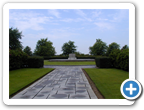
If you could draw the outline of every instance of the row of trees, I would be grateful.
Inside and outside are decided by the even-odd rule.
[[[98,55],[106,56],[104,55],[109,56],[112,51],[112,50],[116,49],[120,49],[120,45],[114,42],[108,45],[110,46],[107,46],[105,42],[104,42],[100,39],[96,39],[96,43],[91,47],[89,47],[90,53],[90,54],[95,56]],[[130,48],[126,45],[122,47],[121,50]]]
[[[17,29],[11,28],[9,28],[9,49],[12,50],[21,50],[25,53],[30,56],[34,55],[45,56],[54,56],[56,52],[55,53],[55,49],[52,45],[54,44],[50,41],[49,42],[47,38],[45,39],[38,40],[37,44],[36,45],[36,50],[35,48],[34,53],[32,53],[31,48],[28,46],[26,46],[23,50],[22,42],[20,42],[20,38],[21,40],[23,36],[22,33],[23,32],[21,32],[16,28]]]
[[[23,32],[21,32],[16,28],[17,29],[9,28],[9,48],[12,50],[23,50],[24,53],[26,53],[30,56],[34,55],[43,56],[54,56],[56,53],[55,49],[52,45],[54,44],[46,38],[47,39],[43,39],[39,40],[38,41],[36,45],[36,49],[35,47],[34,53],[32,53],[31,48],[28,46],[27,46],[23,49],[22,42],[20,42],[20,38],[21,40],[23,36],[22,33]],[[71,53],[75,53],[76,51],[76,45],[75,47],[74,42],[70,41],[68,43],[64,43],[64,45],[62,47],[63,54],[61,55],[67,55]]]
[[[46,56],[54,56],[56,53],[54,46],[53,48],[53,43],[46,38],[47,39],[42,39],[38,40],[38,41],[36,45],[36,50],[35,48],[34,53],[32,53],[31,48],[28,46],[25,47],[24,50],[22,44],[20,41],[21,38],[22,40],[23,34],[22,36],[22,32],[21,32],[16,28],[17,29],[10,28],[9,31],[9,48],[13,50],[19,49],[21,50],[23,49],[23,53],[24,52],[28,54],[29,56],[33,55]],[[105,56],[103,55],[109,56],[109,55],[112,51],[112,50],[116,49],[120,49],[120,45],[114,42],[112,43],[108,46],[107,46],[105,42],[104,42],[100,39],[96,39],[96,43],[91,47],[89,47],[90,53],[92,55],[97,56],[95,55],[100,55]],[[69,55],[71,53],[75,53],[77,55],[83,55],[81,56],[85,55],[81,53],[76,51],[77,45],[76,47],[73,41],[68,41],[70,42],[67,42],[63,44],[62,49],[63,53],[60,55]],[[126,49],[129,47],[126,45],[121,49]]]

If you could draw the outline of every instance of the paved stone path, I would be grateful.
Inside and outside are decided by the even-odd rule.
[[[97,99],[97,97],[94,93],[92,89],[81,68],[94,68],[94,66],[44,66],[44,68],[56,68],[56,69],[45,76],[27,88],[17,94],[10,99]]]

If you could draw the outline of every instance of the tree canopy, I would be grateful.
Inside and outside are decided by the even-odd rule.
[[[71,53],[75,53],[76,51],[76,47],[78,46],[75,46],[73,41],[69,41],[67,44],[67,42],[63,44],[62,48],[63,54],[64,55],[69,55]]]
[[[36,43],[36,48],[34,52],[34,54],[41,56],[54,56],[56,52],[55,53],[55,49],[52,45],[54,44],[50,41],[49,42],[47,38],[45,39],[38,40],[37,45]]]
[[[116,49],[120,49],[120,45],[114,42],[108,45],[110,46],[108,47],[106,55],[109,55],[112,51],[112,50]]]
[[[121,50],[128,49],[130,48],[126,45],[124,45]]]
[[[107,48],[107,46],[105,42],[104,42],[100,39],[96,39],[96,43],[91,47],[89,47],[90,53],[92,55],[105,55]]]
[[[32,56],[32,52],[30,47],[28,46],[26,46],[23,51],[24,52],[28,54],[30,56]]]
[[[22,33],[23,32],[21,32],[16,28],[17,29],[9,28],[9,48],[13,50],[18,49],[22,49],[23,47],[20,41],[19,41],[22,37],[23,36]]]

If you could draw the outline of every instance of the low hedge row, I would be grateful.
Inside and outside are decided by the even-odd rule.
[[[37,56],[33,57],[34,56],[29,56],[27,62],[27,67],[30,68],[38,68],[43,67],[44,63],[44,58],[42,57],[35,57]]]
[[[121,69],[127,71],[129,71],[129,49],[119,50],[120,49],[115,49],[110,53],[109,57],[103,57],[105,56],[101,57],[103,56],[97,57],[95,57],[96,66],[100,68],[116,68]]]
[[[43,56],[44,60],[55,59],[68,59],[68,56],[53,56],[49,57],[47,56]]]
[[[68,56],[54,56],[50,57],[46,56],[43,56],[44,60],[55,59],[68,59],[70,57]],[[77,59],[95,59],[95,56],[76,56]]]
[[[111,68],[112,66],[111,59],[108,57],[102,56],[104,57],[95,57],[96,66],[100,68]]]
[[[76,56],[77,59],[95,59],[95,57],[93,56]]]

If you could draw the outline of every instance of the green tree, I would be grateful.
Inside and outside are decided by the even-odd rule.
[[[90,53],[92,55],[105,55],[107,48],[107,46],[105,42],[104,42],[100,39],[96,39],[96,43],[91,47],[89,47]]]
[[[76,47],[78,46],[75,46],[73,41],[69,41],[67,44],[67,42],[63,44],[62,48],[63,54],[64,55],[69,55],[71,53],[75,53],[76,51]]]
[[[55,49],[52,45],[54,44],[50,41],[49,42],[47,38],[45,39],[38,40],[37,45],[36,43],[36,48],[34,52],[35,55],[44,56],[54,56],[56,52],[55,53]]]
[[[130,48],[126,45],[124,45],[121,50],[128,49]]]
[[[106,55],[109,56],[109,55],[112,51],[112,50],[116,49],[120,49],[120,45],[114,42],[110,44],[109,45],[109,46],[107,50]]]
[[[16,28],[17,29],[9,28],[9,48],[13,50],[18,49],[22,49],[23,47],[20,41],[19,41],[22,37],[23,36],[22,33],[23,32],[21,32]]]
[[[28,54],[30,56],[32,56],[32,52],[30,47],[28,46],[26,46],[23,51],[24,52]]]
[[[76,53],[75,51],[75,55],[78,56],[85,56],[85,54],[77,51]]]

